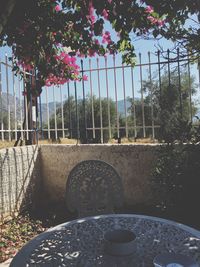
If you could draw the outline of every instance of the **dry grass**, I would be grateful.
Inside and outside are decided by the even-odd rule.
[[[58,140],[50,140],[52,139],[48,140],[39,140],[39,142],[37,143],[42,144],[77,144],[77,140],[75,139],[61,138]]]
[[[156,143],[156,140],[153,140],[149,138],[145,138],[137,139],[135,142],[134,138],[122,138],[121,140],[121,144],[145,144]],[[77,144],[77,140],[75,139],[61,138],[58,140],[39,140],[38,144]],[[6,141],[0,141],[0,149],[12,147],[14,146],[15,141],[10,141],[12,142]],[[113,139],[112,139],[107,143],[112,144],[116,144],[118,143],[117,140]],[[80,143],[79,141],[78,143]],[[23,144],[24,146],[24,143]]]
[[[77,140],[76,139],[60,138],[60,140],[39,140],[38,144],[77,144]],[[0,149],[8,148],[10,147],[14,147],[15,141],[15,140],[11,141],[0,141]],[[25,145],[24,141],[23,144],[24,145]]]
[[[152,138],[146,138],[136,139],[136,140],[133,138],[122,138],[121,140],[121,144],[149,144],[158,142],[155,140],[150,139]],[[112,144],[116,144],[119,142],[115,139],[110,139],[108,143]]]
[[[15,142],[16,141],[10,141],[12,142],[6,141],[0,141],[0,149],[11,147],[13,147]]]

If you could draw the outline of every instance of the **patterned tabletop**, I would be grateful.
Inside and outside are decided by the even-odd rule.
[[[62,266],[94,267],[96,266],[115,267],[129,266],[140,267],[154,267],[153,260],[159,253],[171,252],[180,253],[192,257],[196,262],[200,264],[200,232],[194,229],[178,223],[154,217],[139,215],[118,214],[120,215],[104,215],[79,219],[59,225],[38,236],[25,245],[14,258],[10,265],[11,267],[36,266],[53,266],[57,267]],[[105,253],[105,247],[104,234],[108,231],[113,229],[125,229],[133,231],[136,235],[137,249],[134,253],[128,256],[111,256]]]

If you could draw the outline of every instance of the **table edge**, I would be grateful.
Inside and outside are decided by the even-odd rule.
[[[10,267],[15,267],[20,265],[20,267],[26,266],[25,263],[25,258],[26,260],[28,254],[36,247],[38,243],[49,236],[53,231],[57,231],[62,230],[62,228],[74,223],[80,223],[88,220],[95,219],[103,218],[116,217],[121,217],[126,218],[130,217],[134,218],[147,219],[158,222],[169,224],[173,226],[178,227],[185,231],[189,232],[192,235],[198,238],[200,238],[200,231],[197,230],[189,226],[170,220],[152,216],[135,214],[105,214],[107,215],[103,215],[91,216],[78,219],[63,223],[49,229],[43,233],[40,234],[31,240],[23,246],[13,259],[10,265]]]

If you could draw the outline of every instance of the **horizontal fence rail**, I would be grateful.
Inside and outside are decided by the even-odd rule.
[[[161,120],[159,114],[160,110],[159,105],[166,96],[166,89],[173,90],[178,100],[177,109],[181,118],[187,116],[189,121],[194,122],[194,117],[199,111],[194,107],[196,99],[194,95],[194,83],[198,83],[198,75],[197,64],[191,64],[191,60],[189,56],[181,57],[178,49],[176,57],[172,57],[172,53],[168,50],[165,55],[158,52],[154,54],[149,52],[145,55],[140,53],[137,59],[138,63],[134,67],[122,64],[121,55],[80,60],[81,72],[82,76],[87,75],[89,81],[72,82],[59,86],[44,87],[41,94],[35,102],[27,98],[27,93],[26,82],[20,76],[15,76],[12,71],[12,65],[8,60],[8,55],[0,59],[0,140],[17,141],[33,139],[33,132],[37,139],[49,139],[58,140],[62,138],[78,139],[83,143],[104,143],[111,139],[116,139],[119,143],[122,138],[130,139],[134,141],[140,138],[149,138],[153,140],[158,139]],[[26,73],[26,76],[29,81],[34,77],[33,73]]]

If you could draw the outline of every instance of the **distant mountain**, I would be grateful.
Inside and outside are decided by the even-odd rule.
[[[55,104],[57,104],[54,106],[54,102],[49,102],[48,104],[49,114],[49,118],[50,118],[54,115],[55,111],[55,106],[56,106],[56,110],[57,109],[61,107],[61,103],[60,102],[56,102]],[[42,119],[44,123],[47,122],[48,118],[47,109],[47,105],[46,103],[42,103],[41,105]]]
[[[20,101],[17,97],[15,101],[15,99],[13,95],[9,94],[8,95],[7,97],[7,93],[3,92],[2,91],[2,96],[0,100],[0,109],[1,107],[1,100],[2,102],[2,109],[4,113],[8,112],[8,102],[10,106],[11,117],[15,118],[14,117],[15,111],[15,104],[16,106],[16,110],[17,118],[21,117],[20,116],[20,111],[22,106],[23,109],[23,103],[21,100],[21,104],[20,106]]]
[[[11,118],[14,118],[15,110],[15,100],[16,102],[16,109],[17,119],[20,120],[21,112],[21,108],[23,111],[24,107],[24,104],[23,95],[21,101],[16,96],[16,101],[13,95],[10,94],[9,93],[7,98],[7,93],[3,92],[2,93],[2,105],[3,113],[7,113],[8,111],[8,102],[10,106]],[[41,104],[41,108],[42,114],[43,122],[47,122],[47,105],[44,103]],[[51,102],[48,104],[49,108],[49,119],[54,113],[54,102]],[[60,107],[61,107],[61,103],[57,102],[56,103],[56,109]],[[1,100],[0,102],[0,111],[1,109]],[[39,107],[39,102],[38,104],[38,109]]]
[[[42,116],[43,122],[47,122],[47,105],[44,103],[41,104]],[[118,112],[123,116],[125,115],[124,102],[124,100],[119,100],[118,103]],[[49,102],[49,117],[50,119],[53,115],[54,113],[54,104],[53,102]],[[126,100],[126,111],[128,115],[129,109],[131,106],[131,105],[130,101]],[[61,103],[60,102],[56,102],[56,109],[61,107]]]
[[[15,102],[14,96],[10,94],[8,96],[8,100],[7,97],[7,93],[3,92],[2,95],[2,101],[3,111],[6,113],[8,110],[7,100],[10,103],[11,117],[14,118],[15,106],[14,104]],[[20,106],[20,102],[19,98],[16,98],[16,103],[17,119],[20,119],[20,110],[24,108],[23,98],[22,96],[21,104]],[[46,103],[42,103],[41,106],[42,117],[43,123],[46,123],[47,121],[47,105]],[[123,116],[125,115],[124,104],[124,100],[119,100],[118,103],[118,112]],[[49,113],[49,118],[50,118],[54,115],[55,109],[54,102],[50,102],[48,103]],[[128,115],[129,109],[131,107],[131,103],[126,98],[126,111]],[[60,102],[56,102],[56,109],[60,108],[61,107],[61,103]],[[38,104],[38,109],[39,107],[39,102]]]
[[[119,115],[120,113],[122,117],[125,116],[125,105],[126,102],[126,111],[127,115],[131,113],[130,112],[131,103],[127,98],[126,101],[124,104],[124,100],[118,100],[118,109]],[[47,108],[46,104],[43,103],[42,106],[42,110],[43,122],[47,122]],[[49,104],[49,117],[51,118],[53,116],[54,112],[54,104],[55,103],[51,102]],[[61,107],[61,103],[60,102],[56,102],[56,108],[60,108]],[[200,118],[200,109],[196,115],[197,116]],[[135,101],[140,100],[139,98],[135,98]]]

